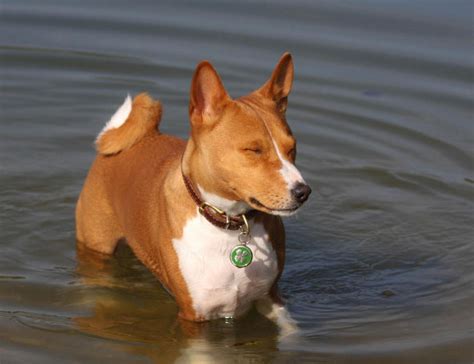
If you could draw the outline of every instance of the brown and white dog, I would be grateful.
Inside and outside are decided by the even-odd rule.
[[[191,85],[189,112],[192,132],[188,141],[160,133],[158,129],[162,111],[160,103],[145,94],[137,95],[132,102],[129,96],[106,125],[96,140],[98,154],[88,174],[76,207],[76,234],[80,245],[105,254],[112,254],[119,240],[125,239],[138,258],[154,273],[164,286],[176,299],[182,319],[198,321],[241,316],[254,304],[261,313],[276,321],[287,331],[294,326],[279,297],[277,282],[283,270],[285,255],[285,232],[280,216],[292,215],[308,197],[311,191],[294,165],[296,153],[296,141],[285,119],[287,99],[293,80],[293,65],[291,55],[285,52],[274,70],[270,79],[260,88],[246,96],[234,100],[227,93],[220,78],[210,63],[203,60],[196,68]],[[247,246],[253,254],[253,261],[244,267],[235,266],[230,259],[235,246]]]

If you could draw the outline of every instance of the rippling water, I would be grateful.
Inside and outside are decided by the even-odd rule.
[[[474,205],[472,75],[472,1],[315,1],[222,3],[210,1],[177,5],[172,2],[143,1],[133,5],[124,1],[3,1],[0,5],[1,118],[0,124],[0,363],[77,362],[206,362],[384,362],[465,363],[473,361],[473,209]],[[301,337],[278,343],[276,326],[253,312],[240,321],[182,325],[176,319],[176,304],[125,247],[106,263],[88,256],[79,265],[75,250],[73,210],[83,180],[94,155],[92,141],[126,94],[146,90],[163,102],[165,109],[162,131],[186,137],[188,90],[194,66],[201,58],[213,61],[232,96],[242,95],[259,86],[269,75],[281,52],[289,49],[295,58],[296,78],[287,117],[299,142],[298,165],[316,192],[298,217],[287,219],[288,259],[281,285],[290,310],[302,329]]]

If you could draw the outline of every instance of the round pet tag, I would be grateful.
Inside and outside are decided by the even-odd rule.
[[[230,259],[232,264],[237,267],[239,268],[243,268],[247,266],[251,263],[253,259],[253,255],[252,250],[248,247],[244,245],[236,245],[232,250],[230,254]]]

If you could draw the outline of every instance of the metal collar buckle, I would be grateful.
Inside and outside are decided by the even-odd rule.
[[[199,211],[201,215],[205,215],[205,209],[207,208],[211,209],[215,213],[222,216],[226,218],[224,229],[228,230],[231,224],[230,216],[224,211],[215,206],[210,204],[206,202],[202,202],[199,206]],[[240,216],[243,220],[244,224],[240,226],[240,229],[243,234],[248,235],[250,230],[247,218],[246,218],[245,214],[241,214]]]
[[[200,206],[199,207],[199,213],[200,211],[201,215],[204,215],[205,211],[206,206],[207,207],[214,211],[216,213],[220,215],[225,217],[226,221],[225,226],[226,231],[230,226],[230,218],[228,214],[224,211],[206,202],[202,202]]]

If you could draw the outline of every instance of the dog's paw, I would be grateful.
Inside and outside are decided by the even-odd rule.
[[[301,336],[301,332],[297,324],[294,320],[286,318],[286,320],[279,320],[278,324],[279,326],[279,341],[290,339],[295,339]]]

